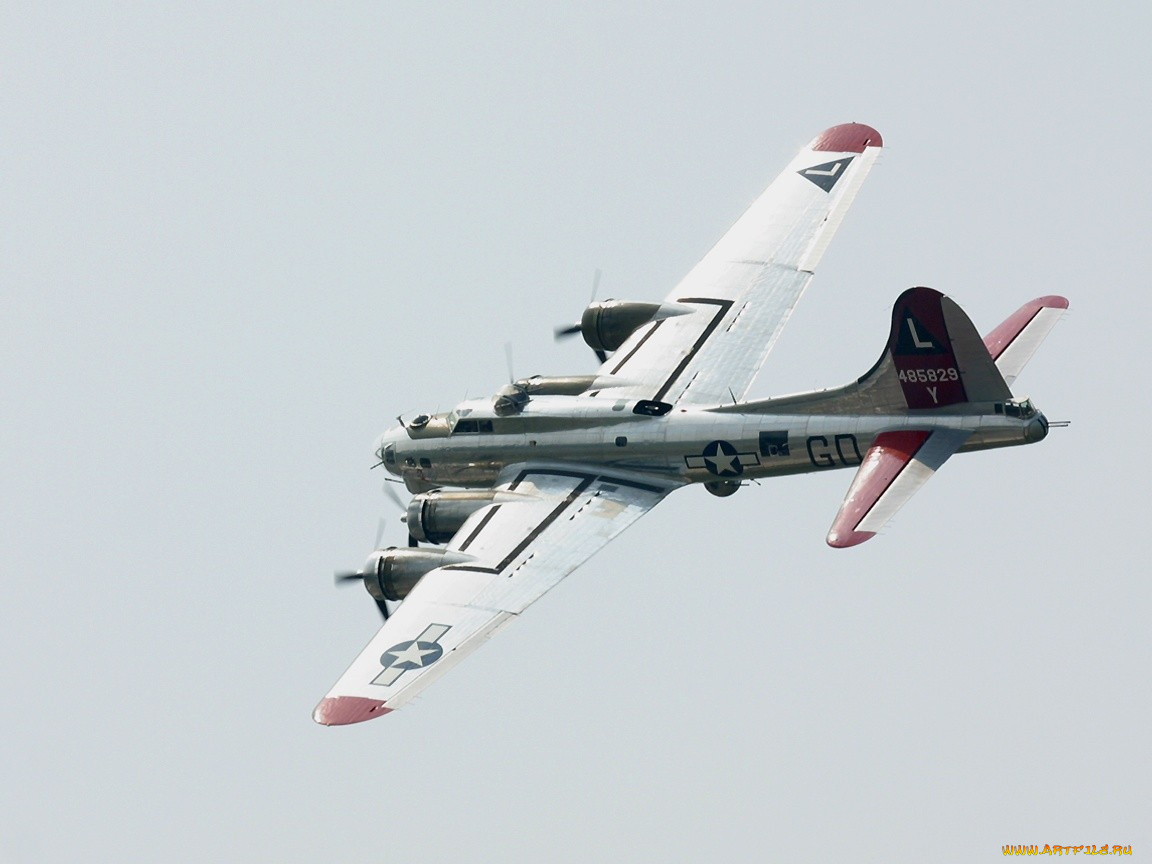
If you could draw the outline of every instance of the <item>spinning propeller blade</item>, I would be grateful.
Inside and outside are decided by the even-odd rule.
[[[334,583],[337,587],[355,581],[363,582],[368,574],[363,570],[358,571],[335,571],[334,576]],[[407,507],[388,481],[382,485],[382,491],[385,495],[402,513],[406,513]],[[384,517],[379,517],[374,546],[375,551],[382,549],[382,543],[387,521]],[[376,604],[383,619],[387,621],[391,613],[386,600],[376,600]],[[417,540],[409,531],[408,536],[408,547],[416,547],[420,544]],[[401,521],[405,523],[407,516],[401,516]],[[369,559],[370,563],[375,560],[374,556]]]
[[[382,491],[385,495],[401,512],[405,512],[407,508],[389,481],[383,484]]]
[[[554,339],[558,341],[582,333],[584,324],[580,321],[570,325],[561,325],[554,328]],[[594,272],[592,292],[588,305],[591,306],[595,301],[602,273],[598,267]],[[595,354],[601,363],[607,362],[607,355],[605,351],[593,349]]]
[[[582,328],[581,322],[578,322],[574,324],[566,326],[557,326],[554,330],[554,336],[557,341],[580,333]]]
[[[337,587],[350,582],[357,581],[363,582],[365,576],[364,572],[337,571],[334,575],[334,582]],[[390,613],[386,600],[376,600],[376,604],[384,620],[388,620]]]

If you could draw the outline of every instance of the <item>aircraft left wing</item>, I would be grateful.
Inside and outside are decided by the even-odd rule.
[[[828,128],[806,146],[664,301],[682,311],[640,327],[599,370],[600,375],[612,375],[628,383],[605,392],[609,396],[712,406],[742,398],[781,332],[882,147],[881,134],[867,125],[851,123]]]
[[[364,721],[389,712],[407,702],[489,638],[675,488],[673,484],[589,468],[521,464],[508,468],[495,488],[516,494],[507,500],[487,506],[471,516],[448,544],[448,548],[472,559],[427,572],[314,711],[314,720],[324,725],[340,725]]]

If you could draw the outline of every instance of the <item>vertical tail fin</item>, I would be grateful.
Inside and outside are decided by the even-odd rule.
[[[777,412],[788,408],[807,413],[846,414],[883,414],[966,405],[1005,402],[1013,398],[1009,386],[1068,305],[1063,297],[1045,297],[1029,302],[983,339],[956,302],[928,287],[914,287],[902,293],[894,303],[889,336],[881,357],[867,373],[853,383],[843,387],[711,409],[720,412]]]
[[[895,302],[887,353],[891,357],[908,409],[928,409],[971,402],[989,402],[1004,401],[1011,398],[1011,391],[970,319],[951,299],[930,288],[918,287],[905,291]]]

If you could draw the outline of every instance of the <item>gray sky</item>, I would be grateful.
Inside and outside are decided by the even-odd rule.
[[[1131,844],[1138,857],[1152,849],[1146,467],[1150,210],[1147,7],[1134,3],[838,3],[768,4],[7,4],[0,12],[0,215],[0,474],[1,646],[0,861],[413,861],[999,861],[1003,844]],[[1053,418],[1074,422],[1038,447],[958,457],[876,539],[857,550],[831,551],[822,540],[852,475],[785,478],[720,501],[695,488],[675,494],[409,708],[359,727],[318,728],[309,712],[378,626],[373,603],[359,590],[334,591],[330,573],[362,562],[383,512],[392,543],[403,536],[371,465],[371,440],[400,412],[444,408],[503,383],[505,340],[514,342],[517,374],[587,372],[595,361],[578,343],[553,344],[550,328],[579,314],[599,266],[602,296],[660,299],[814,133],[853,119],[877,127],[888,145],[751,395],[841,384],[861,374],[880,354],[894,297],[921,283],[950,293],[985,332],[1034,295],[1066,294],[1074,307],[1016,385]]]

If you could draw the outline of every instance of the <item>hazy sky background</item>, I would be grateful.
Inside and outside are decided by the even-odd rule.
[[[1137,861],[1152,850],[1148,447],[1151,208],[1148,5],[1049,3],[590,4],[10,3],[0,8],[0,399],[0,650],[0,862],[407,861],[1002,861],[1002,844],[1132,844]],[[855,550],[831,551],[823,539],[852,474],[783,478],[720,501],[695,488],[674,495],[411,706],[360,727],[319,728],[309,712],[379,625],[373,603],[361,589],[334,590],[330,574],[362,563],[383,512],[391,543],[404,536],[372,465],[371,440],[401,412],[445,408],[504,383],[504,341],[514,342],[516,374],[588,372],[596,361],[578,341],[554,345],[551,327],[576,318],[601,267],[601,297],[661,299],[802,146],[824,127],[853,120],[876,126],[887,145],[751,396],[846,383],[870,367],[884,344],[892,300],[909,285],[928,284],[953,296],[985,332],[1035,295],[1066,294],[1073,308],[1016,385],[1052,418],[1074,421],[1038,446],[956,458],[878,538]]]

